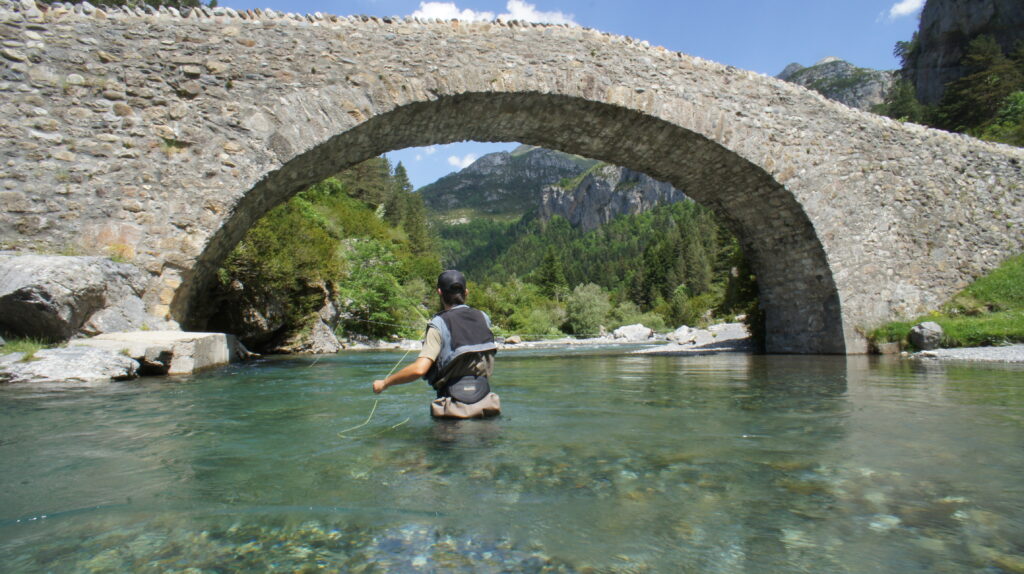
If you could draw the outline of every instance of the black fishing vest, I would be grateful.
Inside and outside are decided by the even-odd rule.
[[[485,313],[464,305],[460,305],[435,315],[429,325],[439,330],[442,342],[440,354],[424,378],[433,386],[452,366],[458,357],[471,353],[478,353],[496,350],[497,346],[490,328],[490,321]]]

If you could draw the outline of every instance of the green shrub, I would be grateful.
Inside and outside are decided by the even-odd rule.
[[[584,285],[578,285],[566,299],[566,326],[569,332],[579,336],[593,336],[597,334],[601,326],[605,323],[611,308],[608,294],[599,286],[592,283]]]
[[[419,301],[407,297],[397,278],[402,272],[400,262],[385,245],[374,239],[349,240],[345,256],[348,263],[349,273],[339,281],[338,294],[339,308],[346,314],[344,325],[347,330],[365,334],[374,337],[384,337],[399,334],[415,337],[423,333],[413,333],[413,327],[409,322],[409,307],[416,307]]]
[[[559,327],[565,321],[565,313],[563,307],[556,305],[552,305],[546,308],[533,308],[514,314],[511,320],[515,333],[520,334],[524,340],[533,340],[565,336]]]

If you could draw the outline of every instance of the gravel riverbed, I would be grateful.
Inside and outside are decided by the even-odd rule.
[[[756,351],[745,326],[740,323],[726,323],[709,326],[707,330],[714,339],[710,342],[702,343],[697,341],[688,343],[665,342],[665,335],[659,335],[647,342],[654,343],[651,347],[632,351],[637,354],[678,356],[715,354],[729,352],[751,353]],[[932,360],[1001,363],[1024,363],[1024,344],[1002,346],[949,348],[913,353],[905,356],[914,360]],[[501,350],[560,347],[567,346],[602,345],[611,346],[642,343],[638,341],[617,340],[610,336],[588,339],[562,338],[500,345]],[[367,349],[419,350],[420,341],[406,340],[398,342],[378,342],[373,345],[356,345],[349,348],[354,350]]]
[[[937,360],[1008,363],[1024,363],[1024,344],[1002,346],[938,349],[911,354],[911,358],[922,360]]]

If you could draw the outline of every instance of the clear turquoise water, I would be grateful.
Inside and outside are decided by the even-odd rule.
[[[0,566],[3,572],[333,571],[348,572],[1021,572],[1024,567],[1024,367],[921,364],[876,358],[767,356],[653,357],[594,350],[505,352],[499,356],[494,383],[506,412],[496,420],[443,423],[428,417],[430,392],[422,382],[393,388],[377,398],[368,383],[391,369],[401,353],[355,353],[327,358],[279,358],[184,378],[156,379],[72,389],[9,386],[0,388]],[[378,398],[370,423],[340,437],[339,432],[365,422]]]

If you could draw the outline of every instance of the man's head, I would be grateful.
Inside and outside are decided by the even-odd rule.
[[[456,270],[446,270],[439,275],[437,282],[437,289],[445,306],[449,307],[464,304],[466,300],[467,291],[466,286],[466,280],[463,274]]]

